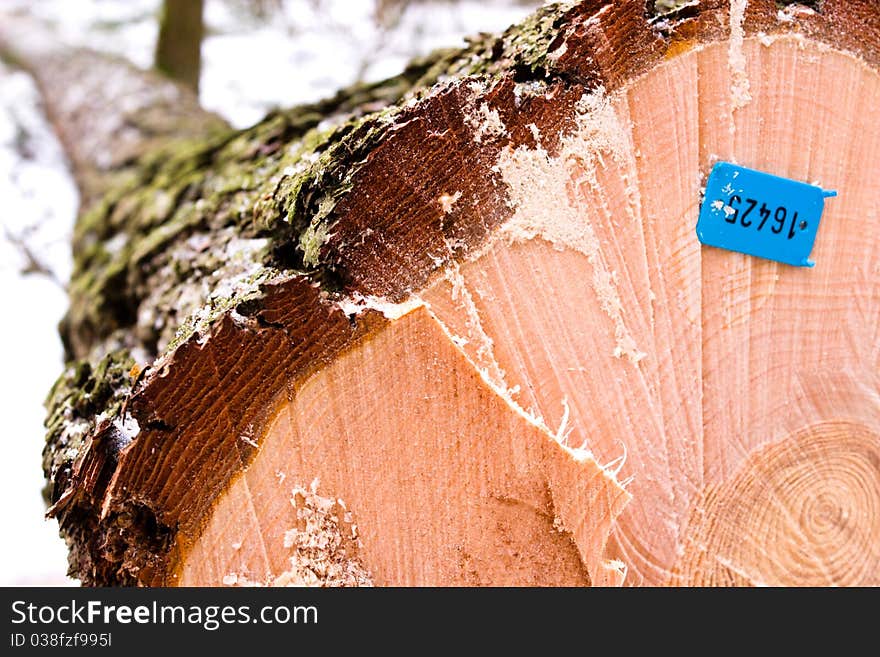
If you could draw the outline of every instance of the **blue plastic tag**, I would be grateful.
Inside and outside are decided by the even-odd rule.
[[[836,196],[836,192],[805,183],[772,175],[725,162],[717,162],[708,179],[696,231],[701,244],[743,253],[792,265],[812,267],[815,263],[809,260],[823,211],[825,198]]]

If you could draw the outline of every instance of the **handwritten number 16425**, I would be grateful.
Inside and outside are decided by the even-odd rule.
[[[771,211],[764,202],[758,208],[758,200],[748,198],[744,201],[737,195],[732,195],[728,206],[734,211],[725,215],[725,222],[732,224],[739,224],[746,228],[755,226],[758,231],[763,230],[769,221],[769,229],[775,234],[780,234],[786,229],[786,224],[789,219],[786,207],[780,206]],[[805,221],[798,222],[798,214],[796,210],[790,218],[787,236],[791,240],[796,234],[796,229],[805,230],[807,226]]]

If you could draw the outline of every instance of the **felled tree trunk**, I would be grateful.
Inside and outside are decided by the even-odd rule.
[[[70,311],[64,330],[72,362],[52,393],[45,463],[51,508],[71,546],[71,572],[87,584],[709,584],[880,584],[880,222],[876,200],[880,195],[880,9],[875,2],[833,0],[778,9],[775,1],[698,2],[656,17],[640,2],[595,2],[545,7],[523,24],[417,64],[393,81],[348,91],[321,105],[272,114],[252,129],[164,147],[145,156],[78,222]],[[809,270],[700,246],[694,230],[706,176],[721,159],[839,190],[825,214]]]

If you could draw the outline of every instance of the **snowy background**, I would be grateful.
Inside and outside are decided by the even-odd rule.
[[[43,521],[41,456],[44,412],[42,402],[62,367],[62,348],[55,329],[66,308],[65,285],[70,273],[69,240],[79,200],[62,151],[43,114],[34,84],[29,76],[0,62],[0,284],[4,297],[4,320],[0,325],[0,415],[3,427],[0,478],[4,536],[0,544],[0,585],[54,585],[77,582],[66,578],[66,549],[53,521]],[[241,128],[255,123],[271,108],[318,100],[357,80],[374,80],[398,73],[409,59],[438,47],[459,45],[465,35],[502,29],[526,16],[539,2],[515,0],[383,2],[381,11],[374,0],[206,0],[201,87],[201,103]],[[139,66],[150,67],[158,27],[159,0],[0,0],[0,21],[4,12],[25,12],[50,24],[61,40],[125,56]]]

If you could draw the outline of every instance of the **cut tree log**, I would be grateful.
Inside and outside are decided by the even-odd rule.
[[[780,8],[772,1],[694,2],[659,16],[634,1],[548,5],[523,24],[415,64],[397,79],[344,92],[326,104],[272,114],[254,128],[147,154],[78,223],[70,312],[64,330],[72,362],[52,393],[45,460],[51,509],[71,547],[71,572],[87,584],[200,585],[259,584],[880,585],[880,235],[880,122],[880,6],[871,1],[829,0]],[[814,251],[816,269],[801,269],[699,245],[694,230],[706,176],[719,159],[836,189],[840,196],[828,205]]]

